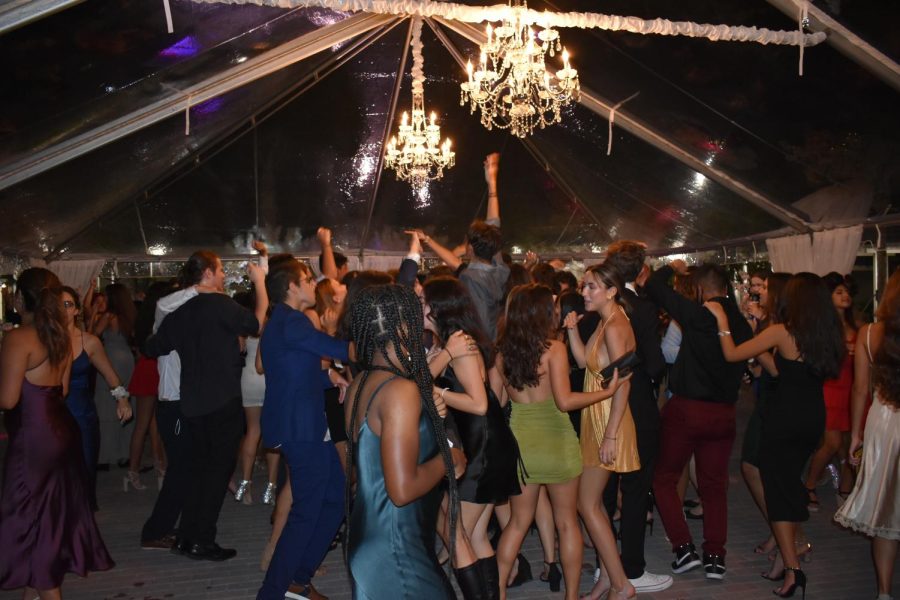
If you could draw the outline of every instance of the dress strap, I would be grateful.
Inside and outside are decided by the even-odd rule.
[[[45,363],[49,358],[49,352],[39,363],[30,368],[26,368],[26,372],[29,372],[39,367]]]
[[[397,378],[399,376],[394,374],[379,384],[371,395],[367,403],[364,415],[364,420],[367,420],[368,412],[372,402],[385,385],[390,382]]]
[[[866,340],[866,344],[865,344],[868,357],[870,363],[874,362],[871,352],[870,345],[870,335],[872,327],[872,323],[867,327]]]

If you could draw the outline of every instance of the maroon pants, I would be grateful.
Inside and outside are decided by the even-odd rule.
[[[692,541],[682,506],[677,494],[677,483],[691,456],[695,457],[698,488],[703,508],[704,552],[724,556],[727,533],[727,504],[728,466],[735,434],[735,406],[730,404],[701,401],[673,395],[661,412],[661,436],[653,487],[658,511],[673,549]]]

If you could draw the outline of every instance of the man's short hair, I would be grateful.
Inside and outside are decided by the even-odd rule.
[[[266,277],[265,283],[270,302],[274,304],[282,302],[286,300],[290,282],[299,286],[301,278],[310,276],[311,274],[307,265],[293,257],[287,258],[286,257],[281,259],[273,265],[270,261],[269,268],[269,272]]]
[[[695,283],[703,289],[705,293],[716,292],[720,292],[725,296],[729,289],[729,278],[726,270],[722,267],[715,264],[707,263],[698,267],[693,275]]]
[[[501,231],[499,227],[487,223],[481,220],[476,220],[470,226],[467,233],[467,241],[472,246],[475,256],[486,261],[490,261],[496,253],[500,251],[502,243]]]
[[[335,251],[333,253],[335,265],[337,270],[340,271],[340,269],[348,263],[348,258],[343,254],[339,252]],[[321,274],[323,271],[323,254],[320,253],[318,261],[319,271]]]
[[[562,288],[562,284],[565,284],[569,290],[577,290],[578,283],[576,277],[570,271],[558,271],[555,275],[555,282],[554,289],[559,289],[561,294]]]
[[[646,244],[637,241],[625,240],[618,240],[609,245],[606,251],[606,259],[622,276],[626,283],[634,282],[640,273],[646,257]]]

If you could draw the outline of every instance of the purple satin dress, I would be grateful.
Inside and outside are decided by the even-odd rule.
[[[0,509],[0,589],[15,589],[27,586],[39,589],[51,589],[60,586],[66,573],[72,572],[84,577],[88,572],[110,569],[114,564],[103,542],[88,500],[87,479],[78,427],[63,401],[61,386],[39,386],[23,380],[20,403],[5,415],[9,440],[4,469]]]

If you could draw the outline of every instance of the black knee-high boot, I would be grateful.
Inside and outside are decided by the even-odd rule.
[[[482,572],[480,561],[476,562],[466,567],[453,569],[456,577],[457,582],[465,600],[488,600],[488,596],[485,593],[486,586]]]
[[[477,563],[480,567],[485,585],[485,600],[498,600],[500,596],[499,591],[499,575],[496,555],[486,558],[480,559]]]

